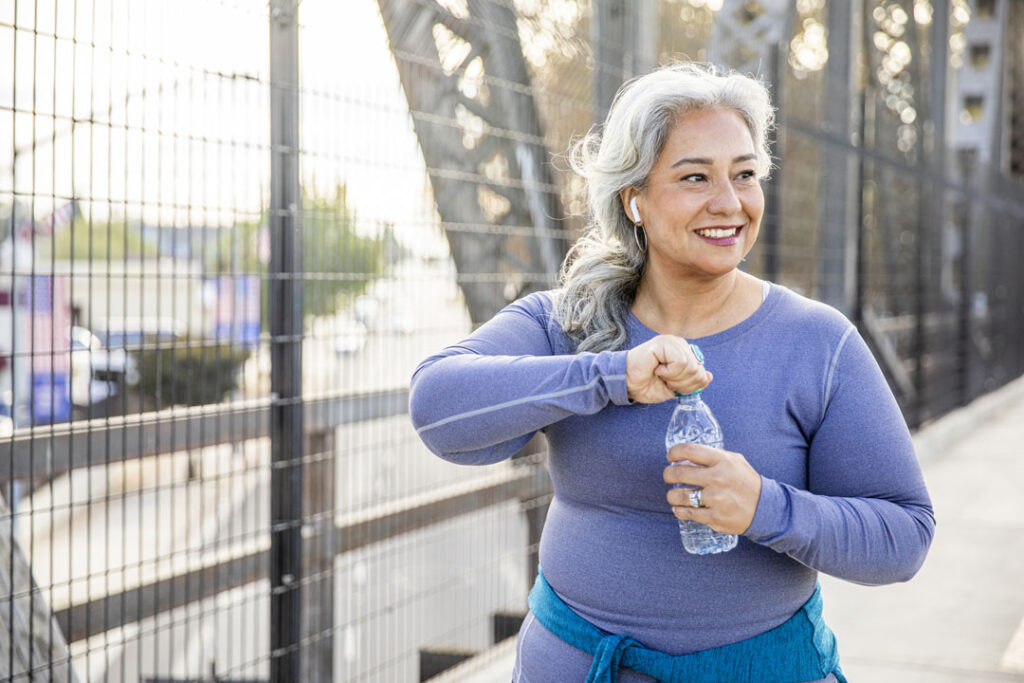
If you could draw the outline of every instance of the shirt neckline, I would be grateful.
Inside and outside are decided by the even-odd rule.
[[[735,325],[719,332],[702,337],[689,339],[687,341],[698,343],[702,348],[715,346],[729,341],[748,332],[755,327],[771,312],[781,299],[782,295],[780,285],[772,283],[766,296],[759,307],[749,316]],[[639,333],[637,343],[641,343],[660,334],[643,324],[630,309],[627,315],[627,319],[633,331]]]

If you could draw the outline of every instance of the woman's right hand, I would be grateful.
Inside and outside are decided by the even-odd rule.
[[[626,366],[626,379],[629,398],[636,402],[649,404],[658,403],[674,398],[675,392],[687,393],[702,389],[711,382],[712,376],[697,359],[686,339],[672,335],[660,335],[630,350],[627,355]]]

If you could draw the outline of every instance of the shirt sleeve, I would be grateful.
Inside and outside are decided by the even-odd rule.
[[[905,421],[878,366],[860,335],[852,327],[835,353],[824,387],[823,420],[809,442],[807,491],[762,476],[762,491],[753,522],[746,533],[748,538],[787,555],[812,568],[857,583],[878,585],[911,579],[922,564],[933,537],[935,522],[932,506]]]
[[[611,402],[622,405],[629,403],[625,381],[626,351],[556,355],[549,336],[548,312],[538,305],[539,295],[512,303],[468,338],[422,361],[411,378],[410,415],[419,436],[432,452],[450,461],[466,464],[490,464],[512,456],[530,440],[534,433],[568,416],[597,413]]]

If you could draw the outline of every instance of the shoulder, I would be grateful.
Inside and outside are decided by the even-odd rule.
[[[834,397],[844,387],[861,387],[869,380],[873,386],[884,386],[880,368],[857,328],[841,311],[825,303],[811,299],[786,288],[775,285],[780,300],[775,310],[775,322],[781,329],[779,333],[791,348],[791,362],[789,366],[795,377],[801,367],[805,372],[804,379],[818,389],[807,394],[814,399],[807,407],[808,424],[822,424]],[[808,433],[815,433],[816,427]]]
[[[792,331],[804,337],[821,337],[823,341],[827,340],[833,342],[847,336],[856,329],[854,324],[841,312],[828,304],[809,298],[781,285],[773,284],[772,288],[774,296],[779,298],[774,310],[776,323],[792,327]]]
[[[810,359],[818,359],[825,369],[825,397],[829,396],[837,383],[846,378],[862,378],[865,373],[881,377],[881,371],[872,351],[855,324],[837,309],[824,303],[807,298],[783,287],[779,287],[783,299],[779,317],[792,335],[791,340],[799,340],[800,353]]]

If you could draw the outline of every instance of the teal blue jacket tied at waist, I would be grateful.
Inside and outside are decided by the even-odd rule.
[[[529,606],[536,619],[561,640],[595,657],[585,683],[616,683],[620,666],[668,683],[734,683],[745,681],[788,683],[819,680],[831,673],[842,683],[847,683],[841,671],[835,637],[823,620],[820,586],[794,616],[769,631],[736,643],[676,657],[650,649],[626,635],[609,634],[580,616],[562,601],[540,571],[529,597]]]

